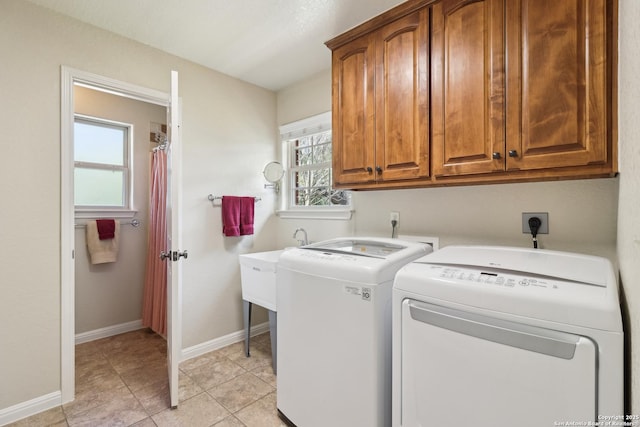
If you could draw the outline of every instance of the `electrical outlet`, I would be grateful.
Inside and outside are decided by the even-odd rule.
[[[390,214],[390,221],[396,221],[396,226],[399,225],[399,212],[393,211],[391,211]]]
[[[522,212],[522,233],[527,234],[532,234],[528,222],[530,218],[535,217],[539,218],[541,220],[541,224],[537,234],[549,234],[549,224],[548,213],[544,212],[545,213],[539,212]]]

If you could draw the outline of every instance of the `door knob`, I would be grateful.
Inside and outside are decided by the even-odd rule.
[[[185,251],[181,252],[177,251],[161,252],[160,255],[160,259],[163,260],[169,259],[173,261],[178,261],[180,257],[182,257],[186,259],[188,258],[188,253],[186,249]]]
[[[380,166],[376,166],[376,172],[379,174],[383,173],[382,172],[382,168]]]
[[[497,160],[501,158],[501,154],[499,152],[495,152],[493,153],[492,154],[492,158]]]
[[[370,167],[367,167],[366,169],[368,173],[372,173],[373,170],[372,167],[368,166]]]
[[[518,154],[516,150],[509,150],[508,155],[513,158],[514,157],[518,157]]]
[[[176,251],[173,252],[173,261],[178,261],[180,257],[184,257],[186,260],[188,257],[187,249],[182,252]]]

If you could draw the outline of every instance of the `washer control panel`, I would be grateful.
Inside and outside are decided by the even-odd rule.
[[[561,282],[544,277],[534,277],[521,275],[514,273],[508,273],[459,267],[454,267],[431,265],[432,271],[436,277],[458,281],[481,284],[492,285],[510,288],[518,286],[521,287],[529,287],[553,289],[558,289]]]
[[[299,255],[304,258],[314,259],[318,259],[323,261],[334,262],[356,262],[360,257],[356,255],[346,254],[334,252],[327,251],[307,250],[302,250]]]

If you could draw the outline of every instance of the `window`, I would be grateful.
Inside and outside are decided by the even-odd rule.
[[[335,212],[348,212],[349,218],[351,209],[349,192],[342,190],[332,190],[332,147],[331,118],[330,113],[326,113],[286,125],[280,128],[287,171],[287,180],[285,187],[286,210],[292,212],[314,212],[314,216],[339,218],[344,216],[335,216]]]
[[[95,214],[101,212],[130,212],[130,159],[129,152],[131,129],[131,125],[82,116],[76,116],[74,122],[74,195],[76,212],[86,212]]]

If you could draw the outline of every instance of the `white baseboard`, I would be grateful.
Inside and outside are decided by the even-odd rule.
[[[182,350],[181,361],[184,361],[199,356],[208,352],[216,350],[237,342],[244,340],[246,331],[242,330],[193,346]],[[265,322],[251,327],[251,336],[258,335],[269,331],[269,322]]]
[[[78,334],[75,335],[75,343],[76,345],[116,335],[141,329],[143,328],[141,319],[133,321],[111,326],[90,331]]]
[[[226,346],[244,340],[245,330],[241,330],[182,350],[181,356],[181,360],[187,360],[211,351],[217,350]],[[143,328],[141,320],[129,322],[82,333],[75,335],[75,345],[99,339],[137,330]],[[258,335],[269,331],[269,323],[265,322],[251,327],[251,336]]]
[[[4,409],[0,409],[0,426],[6,425],[27,417],[56,407],[61,405],[61,391],[56,391],[40,397],[14,405]]]

